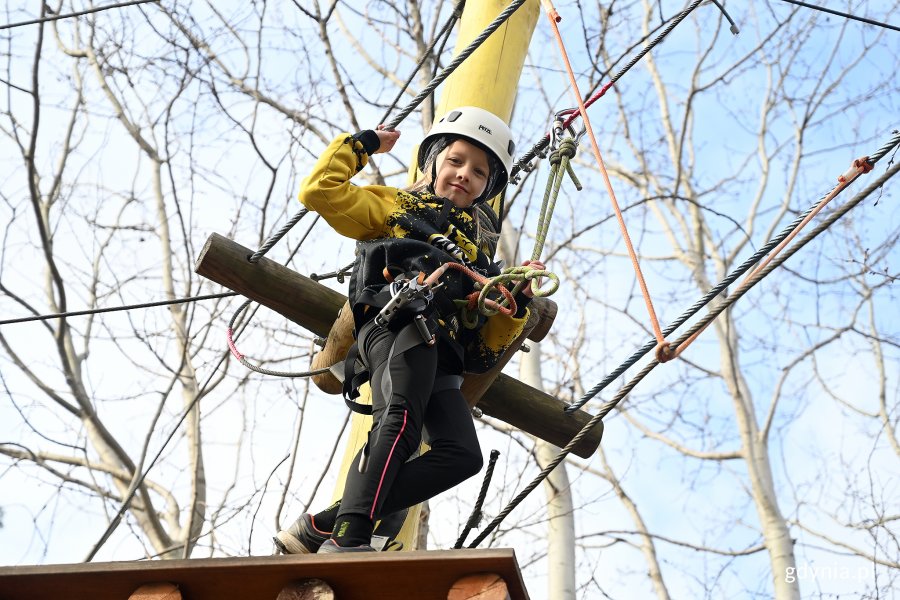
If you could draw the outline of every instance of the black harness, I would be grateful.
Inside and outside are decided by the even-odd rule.
[[[400,276],[383,288],[375,298],[383,301],[385,296],[389,296],[378,314],[361,328],[357,335],[357,340],[350,348],[344,364],[343,396],[350,410],[363,414],[372,414],[372,406],[354,401],[359,395],[359,387],[372,377],[366,364],[361,360],[358,343],[372,327],[395,329],[399,326],[399,330],[389,353],[388,359],[421,344],[432,346],[436,343],[437,322],[429,314],[430,304],[434,297],[434,290],[439,289],[440,285],[432,287],[425,282],[424,274],[420,272],[414,277]]]
[[[357,257],[348,292],[353,313],[356,343],[352,346],[344,363],[343,396],[351,410],[365,414],[372,414],[372,407],[354,401],[359,395],[359,387],[370,379],[370,374],[360,355],[358,343],[366,327],[384,327],[396,333],[396,339],[391,352],[393,356],[421,344],[433,345],[444,339],[456,355],[461,370],[464,363],[458,304],[474,290],[473,281],[459,272],[447,271],[438,281],[425,286],[424,279],[447,263],[455,262],[488,276],[496,275],[501,271],[483,249],[476,247],[476,223],[449,201],[429,194],[399,191],[397,201],[397,209],[387,218],[386,225],[393,235],[357,242]],[[455,375],[451,381],[439,376],[434,389],[459,388]]]

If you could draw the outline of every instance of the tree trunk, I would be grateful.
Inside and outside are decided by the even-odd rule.
[[[543,483],[547,500],[548,522],[548,597],[558,600],[576,600],[574,512],[570,485],[565,462],[561,462],[548,476]],[[540,345],[534,341],[530,346],[530,351],[522,355],[520,366],[520,377],[522,381],[537,389],[543,389]],[[537,440],[536,457],[542,469],[559,453],[559,448],[541,440]]]
[[[787,524],[779,506],[772,474],[767,442],[759,429],[750,391],[744,378],[739,369],[738,347],[730,312],[726,311],[722,318],[726,321],[716,327],[720,340],[722,373],[733,400],[744,455],[752,490],[752,496],[760,521],[760,525],[769,557],[776,600],[799,600],[800,595],[798,578],[792,577],[790,583],[785,574],[796,567],[793,544]]]

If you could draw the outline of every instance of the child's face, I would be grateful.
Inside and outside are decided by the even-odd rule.
[[[487,184],[490,171],[486,152],[480,148],[464,140],[460,139],[453,142],[447,149],[444,154],[443,160],[439,162],[439,169],[434,186],[437,195],[447,198],[458,208],[468,208],[484,191]]]

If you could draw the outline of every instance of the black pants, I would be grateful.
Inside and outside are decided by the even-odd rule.
[[[438,368],[440,344],[430,346],[419,344],[400,352],[390,352],[399,334],[371,324],[361,329],[358,341],[361,356],[370,370],[373,408],[373,428],[369,434],[367,469],[359,472],[360,454],[348,472],[339,515],[358,514],[373,520],[424,501],[462,482],[480,471],[483,461],[470,410],[458,387],[441,389],[445,376]],[[419,449],[424,427],[431,450],[408,460]]]

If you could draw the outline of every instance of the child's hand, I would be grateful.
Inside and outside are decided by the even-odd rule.
[[[545,266],[542,262],[538,261],[526,261],[522,263],[522,266],[528,267],[535,270],[546,270]],[[533,297],[533,293],[532,288],[530,280],[522,290],[522,293],[528,297]],[[541,283],[541,278],[537,278],[537,284],[539,288]]]
[[[379,139],[380,143],[379,149],[374,152],[375,154],[380,153],[386,153],[391,151],[400,135],[400,131],[396,130],[392,131],[388,131],[384,129],[384,125],[378,125],[375,132]]]

